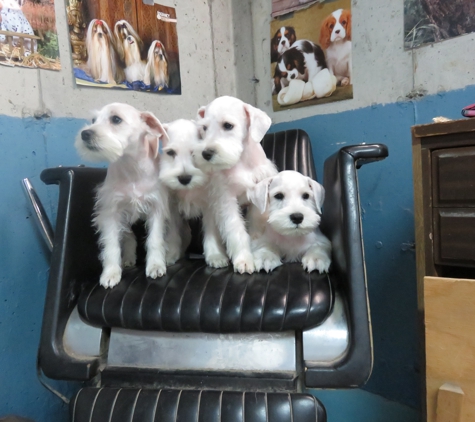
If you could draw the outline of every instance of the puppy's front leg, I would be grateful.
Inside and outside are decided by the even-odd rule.
[[[225,252],[218,229],[216,225],[213,213],[207,208],[203,210],[203,220],[202,218],[204,235],[203,245],[205,260],[210,267],[217,268],[227,267],[228,263],[228,258]]]
[[[215,215],[219,230],[225,243],[228,254],[232,260],[235,271],[241,273],[246,272],[250,274],[254,272],[254,262],[250,246],[250,237],[246,230],[245,225],[237,199],[224,191],[217,201],[213,201],[215,208]]]
[[[252,240],[252,248],[255,268],[257,272],[263,269],[267,272],[270,272],[282,264],[278,251],[276,247],[266,240],[265,235],[257,239]]]
[[[113,287],[119,283],[122,275],[121,262],[121,252],[120,243],[121,225],[119,219],[118,213],[104,214],[99,211],[96,222],[100,236],[99,242],[102,249],[100,257],[103,265],[103,270],[100,279],[100,285],[106,288]]]
[[[310,272],[317,270],[321,273],[328,272],[331,262],[331,243],[317,228],[317,233],[313,234],[315,236],[315,240],[310,247],[302,257],[302,264],[304,269]]]
[[[146,242],[147,257],[146,258],[146,276],[153,278],[162,277],[166,272],[166,251],[164,238],[165,234],[165,219],[162,212],[154,211],[148,218],[147,222],[148,236]]]

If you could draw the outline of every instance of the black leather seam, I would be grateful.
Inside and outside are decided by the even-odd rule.
[[[200,390],[198,398],[197,409],[196,415],[197,414],[196,422],[199,422],[199,418],[201,405],[201,401],[203,390]]]
[[[107,290],[103,300],[102,302],[101,311],[105,325],[106,326],[110,325],[109,324],[106,318],[105,309],[106,304],[108,295],[112,292],[112,289],[105,289]],[[87,307],[86,309],[86,314],[87,312]],[[99,286],[99,283],[96,285]]]
[[[138,401],[138,399],[142,391],[140,388],[135,398],[132,408],[132,410],[130,422],[133,422],[134,417],[135,413],[136,406]]]
[[[224,318],[221,318],[222,312],[222,305],[227,288],[229,284],[229,281],[233,274],[231,273],[230,275],[229,273],[226,279],[226,283],[220,298],[220,300],[218,312],[219,322],[219,332],[221,332],[222,328],[222,319]],[[201,322],[200,325],[201,327]]]
[[[89,420],[89,422],[92,422],[92,418],[94,413],[94,410],[98,397],[103,389],[103,387],[97,391],[93,401],[90,415]]]
[[[139,308],[138,309],[138,313],[140,317],[140,328],[144,329],[143,328],[143,303],[145,299],[147,291],[148,291],[152,283],[153,282],[148,282],[147,286],[143,292],[142,295],[140,302]]]
[[[264,300],[262,306],[262,310],[259,328],[259,331],[262,332],[262,327],[265,314],[265,309],[267,301],[268,291],[269,286],[270,282],[270,276],[266,281],[266,287],[264,296]]]
[[[95,283],[93,287],[89,292],[89,293],[85,302],[85,316],[88,320],[89,319],[88,310],[87,312],[88,307],[88,303],[93,291],[99,286],[99,283]]]
[[[284,136],[284,140],[283,157],[283,163],[282,170],[286,170],[287,168],[286,164],[287,160],[287,134],[288,132],[286,131]]]
[[[126,290],[123,296],[122,296],[120,308],[119,313],[121,324],[122,327],[125,327],[124,314],[123,309],[124,311],[124,305],[125,299],[130,290],[131,286],[139,279],[138,274],[129,285],[128,285]]]
[[[219,422],[222,422],[222,402],[224,391],[221,391],[219,402]]]
[[[245,422],[245,401],[246,393],[245,392],[241,393],[242,395],[242,422]]]
[[[175,419],[173,420],[177,421],[178,412],[179,410],[179,406],[181,398],[181,393],[182,395],[183,390],[180,390],[179,392],[177,401],[176,406]]]
[[[76,407],[78,400],[79,396],[84,389],[85,388],[81,388],[78,392],[75,397],[73,409],[73,418],[72,422],[76,421],[75,420],[76,412]]]
[[[247,291],[249,280],[252,276],[250,277],[246,277],[246,283],[245,288],[242,294],[241,299],[240,307],[239,320],[239,332],[243,331],[242,330],[242,314],[245,297]]]
[[[287,292],[285,298],[286,299],[284,309],[281,327],[279,331],[283,331],[286,320],[286,315],[288,307],[289,298],[290,292],[290,274],[291,273],[287,272]]]
[[[289,392],[288,394],[288,398],[290,414],[290,422],[294,422],[293,408],[292,403],[292,398]]]
[[[267,393],[264,393],[265,401],[266,420],[266,422],[269,422],[269,413],[268,400]]]
[[[308,279],[307,277],[309,289],[309,296],[308,294],[309,299],[308,303],[307,312],[305,323],[307,323],[309,318],[309,315],[312,303],[312,290],[310,276],[308,273]]]
[[[204,265],[200,267],[199,267],[189,276],[184,288],[182,290],[178,309],[179,331],[183,331],[182,326],[182,315],[183,317],[181,310],[183,301],[186,291],[187,290],[191,280],[196,273],[200,270],[206,266]],[[208,282],[210,277],[208,277],[208,279],[205,284],[205,285],[202,290],[200,298],[198,305],[198,310],[200,316],[201,314],[201,303],[202,297],[204,294],[205,289],[206,291],[206,286]],[[200,330],[201,328],[201,321],[200,323]]]
[[[161,388],[158,392],[155,404],[155,406],[152,419],[151,418],[151,422],[154,422],[156,417],[156,414],[160,397],[161,395],[162,390]]]
[[[109,420],[108,422],[111,422],[115,406],[119,395],[122,390],[122,388],[120,388],[117,392],[115,397],[111,408]]]

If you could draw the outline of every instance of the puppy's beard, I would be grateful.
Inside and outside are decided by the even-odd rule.
[[[292,207],[291,210],[288,206],[279,210],[270,211],[267,223],[278,233],[285,236],[299,236],[308,234],[316,229],[320,222],[320,216],[313,211],[307,208],[298,208]],[[294,213],[301,213],[304,217],[302,222],[298,225],[291,221],[290,215]]]
[[[160,171],[159,179],[168,187],[173,190],[190,190],[201,187],[206,183],[207,179],[206,175],[200,170],[196,168],[190,169],[185,170],[182,168],[169,167],[162,162],[162,167]],[[192,177],[188,184],[184,185],[179,181],[178,176],[184,176],[187,175]]]
[[[98,162],[105,161],[112,163],[118,160],[123,154],[123,148],[121,144],[113,139],[109,138],[99,137],[95,136],[88,146],[82,139],[80,132],[75,141],[75,146],[80,156],[85,159],[92,162]]]
[[[201,149],[197,149],[193,154],[193,159],[196,166],[206,172],[209,172],[229,169],[235,166],[239,161],[243,151],[243,147],[241,142],[236,142],[225,140],[219,143],[219,141],[205,145]],[[214,154],[209,161],[204,159],[202,152],[209,149],[213,150]]]

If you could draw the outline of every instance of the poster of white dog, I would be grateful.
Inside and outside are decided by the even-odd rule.
[[[175,8],[161,5],[151,0],[133,0],[125,2],[112,0],[69,0],[68,15],[74,74],[77,85],[93,87],[125,89],[162,94],[181,94],[181,86],[177,30],[177,20]]]
[[[272,11],[270,51],[271,61],[271,86],[274,111],[320,104],[337,101],[353,99],[352,73],[351,0],[272,0]]]
[[[61,67],[56,26],[54,0],[0,0],[0,64],[7,66],[18,66],[30,68],[39,68],[59,71]]]

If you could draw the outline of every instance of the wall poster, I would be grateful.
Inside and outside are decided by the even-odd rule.
[[[273,106],[274,111],[334,102],[353,98],[351,47],[351,0],[272,0],[271,43],[271,83]]]
[[[404,35],[405,33],[404,45],[405,49],[412,49],[427,44],[441,41],[473,32],[475,32],[475,2],[472,0],[457,0],[453,1],[433,0],[404,0]]]
[[[0,0],[0,64],[7,66],[17,66],[31,68],[39,68],[59,71],[61,67],[56,26],[54,0]]]
[[[73,62],[73,70],[77,85],[93,87],[126,89],[163,94],[181,94],[181,85],[177,31],[176,24],[177,20],[175,8],[160,5],[151,0],[133,0],[127,1],[105,0],[69,0],[67,11]]]

